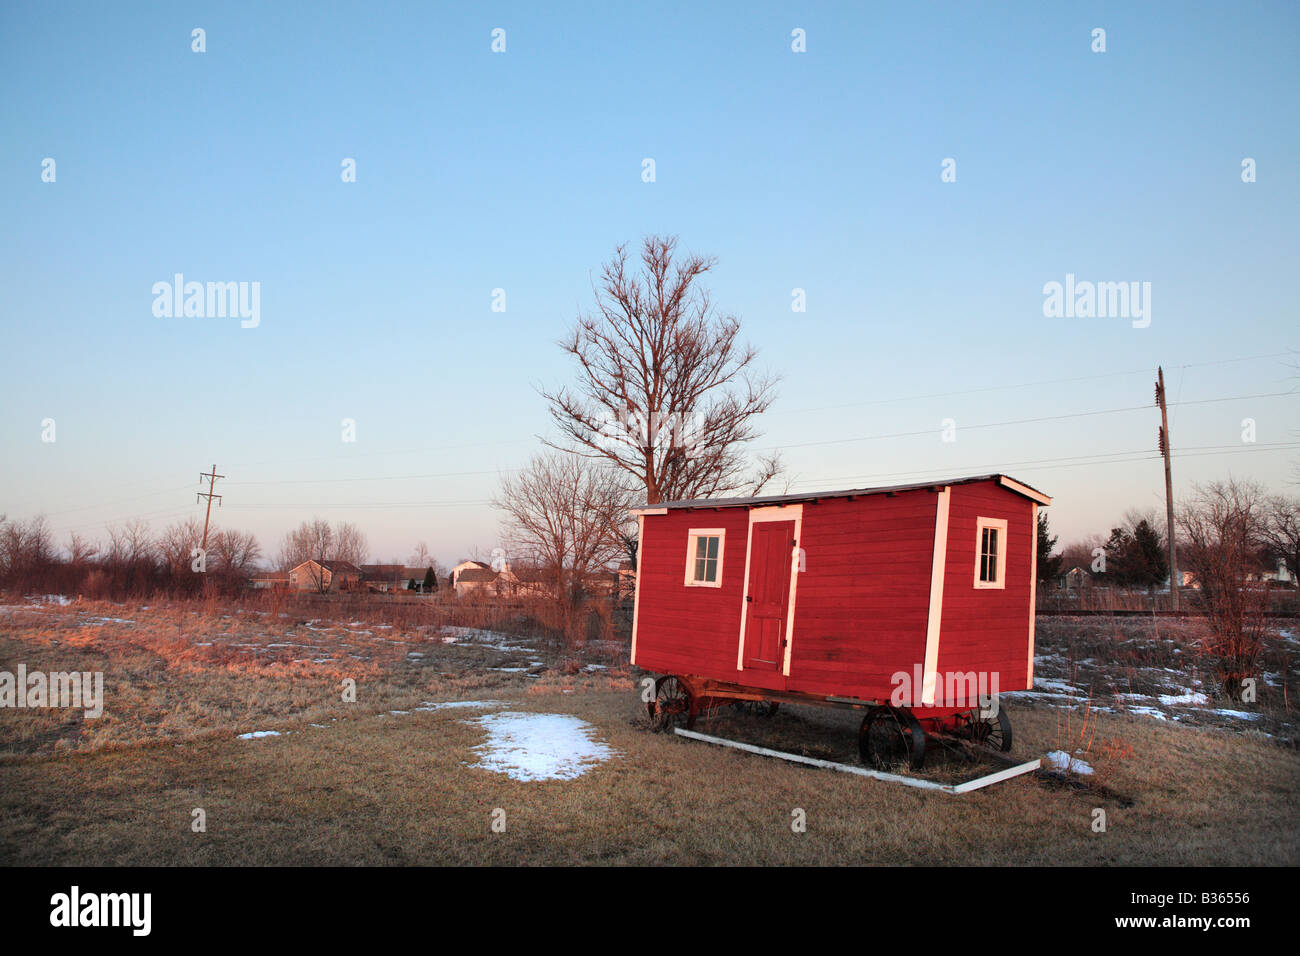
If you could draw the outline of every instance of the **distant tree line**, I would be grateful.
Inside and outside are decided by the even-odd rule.
[[[103,540],[93,541],[73,532],[62,549],[57,546],[47,520],[41,516],[18,522],[0,514],[0,586],[19,590],[40,589],[97,598],[161,593],[192,594],[207,588],[230,591],[241,589],[263,555],[255,535],[234,529],[209,527],[206,551],[202,551],[203,523],[195,518],[174,523],[155,533],[146,521],[136,520],[108,526]]]

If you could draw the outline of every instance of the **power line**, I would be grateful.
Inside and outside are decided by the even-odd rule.
[[[1003,385],[997,385],[966,389],[872,400],[801,409],[777,410],[770,413],[774,415],[787,414],[798,414],[893,403],[904,401],[917,401],[934,398],[940,398],[1041,386],[1064,384],[1149,373],[1149,367],[1137,369],[1102,373],[1083,376],[1075,376]],[[1288,352],[1280,352],[1238,358],[1186,364],[1179,366],[1182,370],[1279,357],[1292,354]]]
[[[1122,413],[1150,409],[1149,404],[1081,412],[961,426],[963,431],[1012,425],[1028,424]],[[935,435],[936,429],[932,427],[915,431],[863,436],[850,438],[767,446],[767,450],[779,450],[840,444],[883,439]],[[1291,391],[1196,400],[1178,403],[1182,405],[1195,405],[1273,397],[1297,394]]]

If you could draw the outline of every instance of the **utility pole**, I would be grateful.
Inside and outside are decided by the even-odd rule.
[[[1172,490],[1171,461],[1171,446],[1167,414],[1166,393],[1162,367],[1158,367],[1158,375],[1155,387],[1155,398],[1161,412],[1161,424],[1158,434],[1158,445],[1164,461],[1167,525],[1168,561],[1170,572],[1170,583],[1171,605],[1173,611],[1179,611],[1179,574],[1176,560],[1174,510]]]
[[[209,482],[209,491],[205,493],[196,493],[196,502],[201,498],[207,498],[207,509],[201,549],[206,554],[211,505],[214,496],[220,502],[222,496],[212,494],[216,479],[227,477],[215,473],[215,463],[212,468],[212,473],[200,473],[200,484],[206,478]]]

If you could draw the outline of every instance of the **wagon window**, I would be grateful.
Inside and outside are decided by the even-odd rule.
[[[1006,536],[1007,526],[1006,520],[980,517],[977,522],[974,587],[978,589],[1005,589]]]
[[[685,582],[689,586],[721,587],[724,530],[719,529],[693,529],[689,532]]]

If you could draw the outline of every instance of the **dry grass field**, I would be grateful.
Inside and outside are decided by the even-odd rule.
[[[105,714],[90,721],[74,710],[0,709],[0,861],[10,864],[526,864],[836,864],[1293,865],[1300,861],[1300,762],[1284,699],[1255,720],[1214,716],[1216,701],[1197,705],[1173,666],[1146,662],[1171,635],[1108,633],[1096,621],[1044,620],[1040,626],[1041,672],[1049,687],[1005,704],[1015,724],[1015,756],[1025,760],[1057,749],[1078,752],[1095,773],[1068,777],[1041,772],[958,797],[795,765],[648,731],[637,673],[610,647],[574,658],[525,633],[449,629],[421,621],[384,623],[379,613],[333,620],[305,616],[292,607],[35,602],[10,595],[0,610],[0,669],[104,671]],[[849,713],[786,706],[771,719],[722,710],[702,718],[697,730],[853,762],[857,719]],[[566,779],[524,780],[491,768],[494,720],[555,729],[560,718],[510,719],[509,714],[569,715],[567,746],[585,741],[597,752]],[[1166,709],[1162,720],[1142,703],[1129,707],[1087,667],[1110,657],[1105,679]],[[545,736],[505,742],[508,757],[526,764],[555,741]],[[1124,686],[1124,669],[1165,668],[1163,677]],[[344,702],[340,686],[354,679],[357,701]],[[1092,829],[1096,808],[1106,810],[1106,832]],[[191,828],[196,807],[205,812],[206,832]],[[796,809],[806,816],[806,832],[792,829]],[[1286,664],[1292,651],[1285,639],[1274,649]],[[482,706],[436,707],[447,701],[477,701]]]

